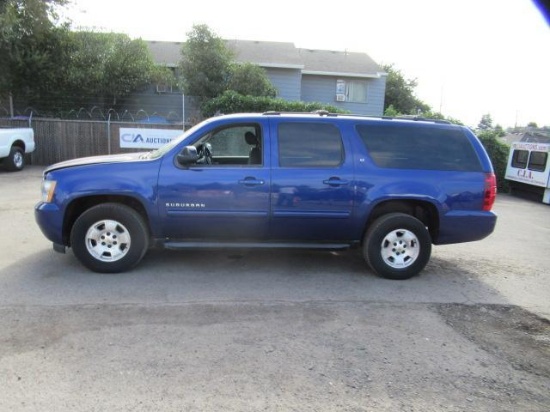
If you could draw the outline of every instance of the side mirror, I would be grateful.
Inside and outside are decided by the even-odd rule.
[[[194,163],[199,159],[199,154],[198,156],[197,149],[193,146],[187,146],[183,148],[183,149],[177,156],[177,160],[180,165],[183,166],[187,166]]]

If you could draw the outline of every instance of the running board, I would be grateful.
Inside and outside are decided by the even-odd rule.
[[[211,242],[189,241],[169,241],[163,243],[164,248],[169,249],[254,249],[315,249],[340,250],[349,249],[352,245],[348,243],[300,243],[268,242]]]

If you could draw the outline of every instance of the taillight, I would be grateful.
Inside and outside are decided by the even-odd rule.
[[[490,211],[494,204],[496,198],[497,190],[497,184],[496,177],[494,173],[488,173],[485,177],[484,197],[483,206],[483,211]]]

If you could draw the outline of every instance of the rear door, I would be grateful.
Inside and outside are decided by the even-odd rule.
[[[337,124],[326,119],[283,119],[271,118],[272,184],[270,238],[275,241],[285,241],[296,242],[301,241],[332,242],[342,240],[349,240],[352,217],[354,193],[354,178],[351,148],[344,138]]]

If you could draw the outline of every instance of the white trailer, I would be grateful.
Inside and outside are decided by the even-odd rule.
[[[547,204],[550,204],[550,163],[549,159],[550,151],[550,144],[546,143],[526,142],[514,142],[511,146],[505,177],[509,181],[513,192],[520,191],[534,193],[542,196],[542,201]]]

